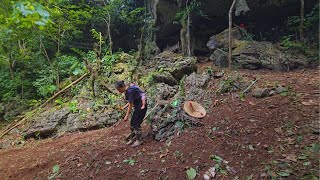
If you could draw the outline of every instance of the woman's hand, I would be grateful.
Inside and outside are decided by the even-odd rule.
[[[128,121],[128,116],[125,116],[123,120],[126,121]]]

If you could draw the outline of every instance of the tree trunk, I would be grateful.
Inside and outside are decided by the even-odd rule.
[[[10,59],[10,66],[9,64],[10,70],[10,74],[11,80],[14,80],[14,65],[12,64],[14,64]]]
[[[141,34],[138,47],[138,58],[139,66],[143,65],[142,64],[142,60],[144,56],[145,46],[145,24],[141,29]]]
[[[187,54],[187,50],[185,49],[187,49],[186,36],[186,26],[185,24],[187,23],[183,22],[182,27],[182,29],[180,31],[180,36],[181,46],[181,50],[182,54],[186,55]]]
[[[187,56],[190,57],[191,57],[192,53],[191,52],[191,44],[190,29],[190,13],[188,5],[189,0],[187,0],[186,4],[187,12],[187,29],[186,36],[187,52]]]
[[[304,7],[305,9],[304,5],[305,7],[304,2],[304,0],[300,0],[301,7],[299,8],[301,8],[300,11],[300,25],[299,29],[300,35],[300,41],[303,42],[304,42],[304,20],[305,22],[304,17]]]
[[[230,8],[229,13],[229,50],[228,57],[229,69],[231,69],[232,59],[232,16],[235,5],[235,4],[237,0],[233,0],[233,2]]]
[[[45,56],[46,57],[49,64],[51,67],[51,61],[48,54],[46,49],[42,41],[42,39],[40,36],[40,48],[42,48],[44,52],[43,52]]]
[[[110,14],[111,13],[107,12],[108,17],[108,21],[107,25],[108,33],[109,43],[109,47],[111,55],[112,55],[113,51],[112,52],[113,44],[111,34],[111,27],[110,29],[111,23],[111,19]]]
[[[14,78],[14,61],[12,60],[13,56],[12,58],[12,51],[9,56],[9,64],[10,74],[11,80],[14,80],[15,76]]]

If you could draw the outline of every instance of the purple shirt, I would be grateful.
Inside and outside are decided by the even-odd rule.
[[[133,103],[133,104],[136,110],[136,108],[141,108],[142,104],[141,98],[144,94],[145,97],[145,94],[138,86],[134,85],[135,86],[130,86],[125,93],[126,101],[127,99],[129,103]]]

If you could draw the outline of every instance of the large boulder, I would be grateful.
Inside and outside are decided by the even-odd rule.
[[[156,89],[156,93],[155,96],[157,100],[170,100],[178,91],[178,90],[177,86],[170,86],[164,83],[159,83],[155,85]]]
[[[66,120],[65,124],[64,124],[59,128],[59,132],[69,132],[84,131],[97,129],[112,125],[113,124],[118,121],[121,114],[118,111],[114,110],[110,110],[108,111],[103,111],[91,113],[83,115],[76,113],[69,114],[69,115]]]
[[[220,67],[227,67],[228,65],[228,61],[227,52],[224,51],[220,49],[216,49],[210,57],[210,61],[211,59],[214,63],[216,65]]]
[[[192,73],[197,71],[196,61],[197,61],[195,57],[186,57],[182,59],[178,59],[173,65],[173,67],[171,73],[178,81],[182,79],[185,75],[190,75]]]
[[[30,122],[32,122],[23,134],[25,138],[45,138],[53,136],[60,133],[69,132],[83,131],[97,129],[112,125],[120,119],[121,113],[117,110],[110,108],[106,110],[102,109],[101,110],[93,111],[92,106],[92,102],[88,101],[90,102],[80,103],[76,107],[80,109],[79,112],[71,112],[69,108],[64,108],[57,110],[53,112],[49,110],[41,113]]]
[[[156,73],[156,75],[161,77],[159,79],[163,79],[162,77],[165,76],[166,81],[169,81],[171,86],[172,85],[177,83],[173,82],[171,77],[167,74],[170,73],[176,81],[180,81],[185,75],[189,75],[192,73],[197,71],[197,65],[196,67],[197,58],[195,57],[185,57],[180,54],[175,53],[167,51],[165,51],[161,53],[150,59],[151,64],[148,66],[153,67],[158,67],[158,69],[162,69],[164,70],[160,72],[162,73]],[[164,82],[162,81],[156,81],[159,82]]]
[[[203,125],[198,119],[188,116],[182,107],[182,103],[180,103],[175,107],[170,104],[168,104],[163,108],[157,108],[153,116],[151,123],[151,127],[154,138],[159,141],[164,140],[168,138],[173,135],[177,134],[183,129],[185,125],[198,126],[199,126]]]
[[[26,130],[23,134],[26,138],[34,138],[47,137],[51,136],[57,132],[58,128],[59,125],[63,124],[66,120],[69,114],[68,110],[64,108],[64,109],[57,110],[52,113],[53,112],[47,111],[46,111],[42,113],[34,119],[33,118],[33,122],[30,127],[30,128]]]
[[[208,83],[210,80],[210,75],[209,75],[206,73],[200,74],[192,73],[191,75],[187,76],[184,83],[185,99],[188,100],[199,101],[206,94],[205,89],[207,87]]]
[[[302,59],[294,58],[290,55],[284,53],[279,50],[270,42],[245,41],[237,41],[237,47],[233,51],[233,58],[237,65],[243,68],[248,69],[260,69],[283,70],[292,69],[300,67],[307,67],[307,62]]]
[[[119,63],[115,64],[112,70],[112,75],[110,76],[116,80],[128,80],[128,79],[130,76],[130,68],[128,64],[126,63]]]
[[[167,84],[171,86],[177,85],[178,83],[178,81],[174,78],[170,72],[166,71],[165,71],[161,73],[156,73],[152,75],[154,76],[152,76],[154,81],[157,83],[163,83]]]
[[[208,42],[207,41],[207,46],[208,48],[213,50],[214,49],[223,48],[228,47],[229,43],[229,31],[230,30],[226,29],[220,33],[216,35],[211,36]],[[231,29],[233,39],[237,39],[239,40],[244,38],[246,34],[246,32],[244,29],[240,29],[236,27]],[[235,46],[235,44],[233,44],[233,49]]]
[[[274,46],[271,42],[260,42],[251,40],[249,41],[244,39],[248,39],[244,30],[236,28],[232,29],[234,40],[232,54],[233,60],[232,58],[233,65],[241,68],[254,70],[257,69],[285,70],[301,67],[306,67],[308,63],[303,57],[294,57],[281,51]],[[210,38],[208,44],[212,44],[213,40],[216,45],[214,47],[214,51],[210,58],[215,64],[221,67],[226,67],[228,63],[227,53],[221,49],[228,49],[228,41],[227,30],[224,31]],[[210,49],[214,46],[209,46]]]

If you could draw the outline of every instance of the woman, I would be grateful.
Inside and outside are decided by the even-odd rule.
[[[142,144],[141,139],[142,136],[141,125],[146,114],[147,110],[147,103],[145,103],[145,107],[143,108],[142,109],[143,104],[142,99],[143,99],[145,98],[145,94],[139,87],[135,85],[131,86],[127,86],[124,81],[117,81],[115,85],[116,89],[121,93],[125,93],[125,97],[128,102],[122,109],[124,109],[128,107],[126,114],[123,121],[127,121],[132,110],[134,107],[134,111],[131,120],[130,125],[131,133],[128,139],[127,145],[132,144],[132,147],[136,147]]]

